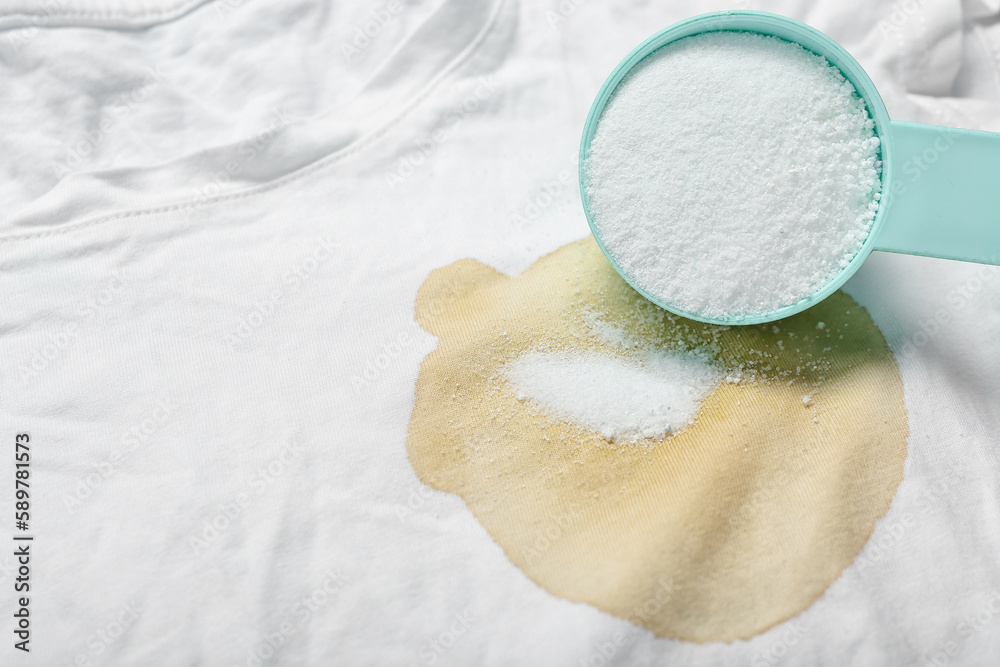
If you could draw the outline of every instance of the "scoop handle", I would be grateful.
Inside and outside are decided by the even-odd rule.
[[[890,203],[882,226],[873,247],[878,250],[998,265],[1000,261],[1000,133],[985,132],[896,121],[891,121],[890,128],[894,160]]]

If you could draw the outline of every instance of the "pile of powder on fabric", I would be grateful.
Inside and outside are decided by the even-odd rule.
[[[586,318],[593,334],[605,344],[618,349],[613,353],[585,350],[548,352],[531,351],[514,360],[506,369],[506,377],[515,387],[519,400],[531,400],[545,413],[558,420],[570,422],[599,433],[607,440],[634,442],[645,439],[658,439],[681,430],[695,419],[704,400],[723,380],[724,374],[713,358],[703,351],[683,350],[665,350],[641,345],[619,328],[594,318]]]
[[[770,312],[806,298],[834,278],[863,245],[873,221],[881,193],[879,142],[864,102],[839,70],[825,59],[791,42],[756,34],[725,31],[707,33],[678,40],[646,58],[619,84],[601,115],[585,165],[587,199],[593,222],[607,252],[636,285],[652,296],[683,311],[705,317],[731,319]]]
[[[515,360],[508,369],[508,377],[517,386],[519,399],[535,401],[545,413],[559,420],[570,422],[600,433],[607,441],[624,440],[656,439],[681,429],[694,419],[704,398],[718,383],[721,373],[702,358],[691,353],[671,353],[659,351],[647,353],[639,358],[615,357],[593,352],[530,352]]]

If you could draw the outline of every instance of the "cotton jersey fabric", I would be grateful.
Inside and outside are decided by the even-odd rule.
[[[658,638],[616,617],[545,593],[509,562],[459,497],[422,486],[406,458],[405,439],[419,363],[437,342],[414,322],[415,293],[432,270],[468,257],[515,276],[541,256],[588,234],[576,186],[576,151],[585,116],[602,82],[628,51],[662,27],[704,11],[732,8],[770,9],[807,22],[843,44],[870,73],[895,119],[1000,131],[1000,7],[995,0],[888,2],[615,3],[460,0],[339,4],[226,0],[210,3],[65,0],[41,8],[26,2],[0,2],[0,329],[2,420],[10,454],[0,479],[0,495],[12,500],[14,435],[31,437],[31,654],[4,647],[4,664],[333,665],[991,664],[1000,658],[1000,410],[1000,271],[975,265],[876,253],[845,287],[879,325],[898,361],[910,430],[903,482],[889,510],[854,564],[803,614],[745,642],[697,644]],[[0,584],[12,592],[17,568],[12,547],[0,559]],[[13,619],[13,594],[0,601],[0,614]]]

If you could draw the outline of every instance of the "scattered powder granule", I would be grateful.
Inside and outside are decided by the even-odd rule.
[[[620,82],[601,115],[585,164],[585,187],[592,220],[606,250],[635,284],[656,298],[688,313],[719,319],[765,314],[809,296],[833,279],[860,249],[873,222],[881,192],[879,142],[864,102],[839,70],[824,58],[782,39],[755,34],[725,31],[692,36],[670,44],[647,57]]]
[[[721,381],[724,373],[706,356],[697,352],[646,350],[634,357],[625,357],[588,351],[530,352],[513,361],[506,370],[507,379],[515,385],[519,400],[532,400],[545,413],[555,419],[573,423],[599,433],[608,441],[635,441],[651,438],[659,438],[680,430],[694,420],[704,399]]]

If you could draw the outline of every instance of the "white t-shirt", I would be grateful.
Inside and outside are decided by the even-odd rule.
[[[588,234],[576,184],[576,152],[586,113],[603,80],[630,48],[674,21],[725,5],[691,1],[669,3],[527,2],[475,0],[361,2],[352,7],[301,0],[120,3],[64,0],[45,10],[18,1],[0,5],[0,294],[0,406],[9,455],[0,476],[4,507],[13,510],[15,435],[31,435],[31,654],[2,646],[3,664],[75,665],[513,665],[590,665],[611,637],[625,636],[608,665],[929,664],[953,644],[947,664],[980,665],[1000,661],[1000,612],[967,635],[959,626],[984,610],[1000,586],[1000,272],[957,262],[875,254],[846,288],[873,316],[897,354],[911,426],[905,480],[861,558],[802,616],[743,643],[695,644],[657,638],[619,618],[545,593],[511,564],[459,498],[420,485],[404,448],[419,362],[436,344],[413,320],[415,292],[431,270],[468,256],[514,275],[548,252]],[[824,30],[854,54],[877,83],[894,119],[1000,130],[1000,25],[993,0],[899,3],[854,1],[834,4],[735,3],[789,14]],[[1,612],[12,624],[17,563],[13,545],[0,558]],[[919,516],[902,534],[890,530],[906,512]],[[400,521],[396,507],[416,502],[420,511]]]

